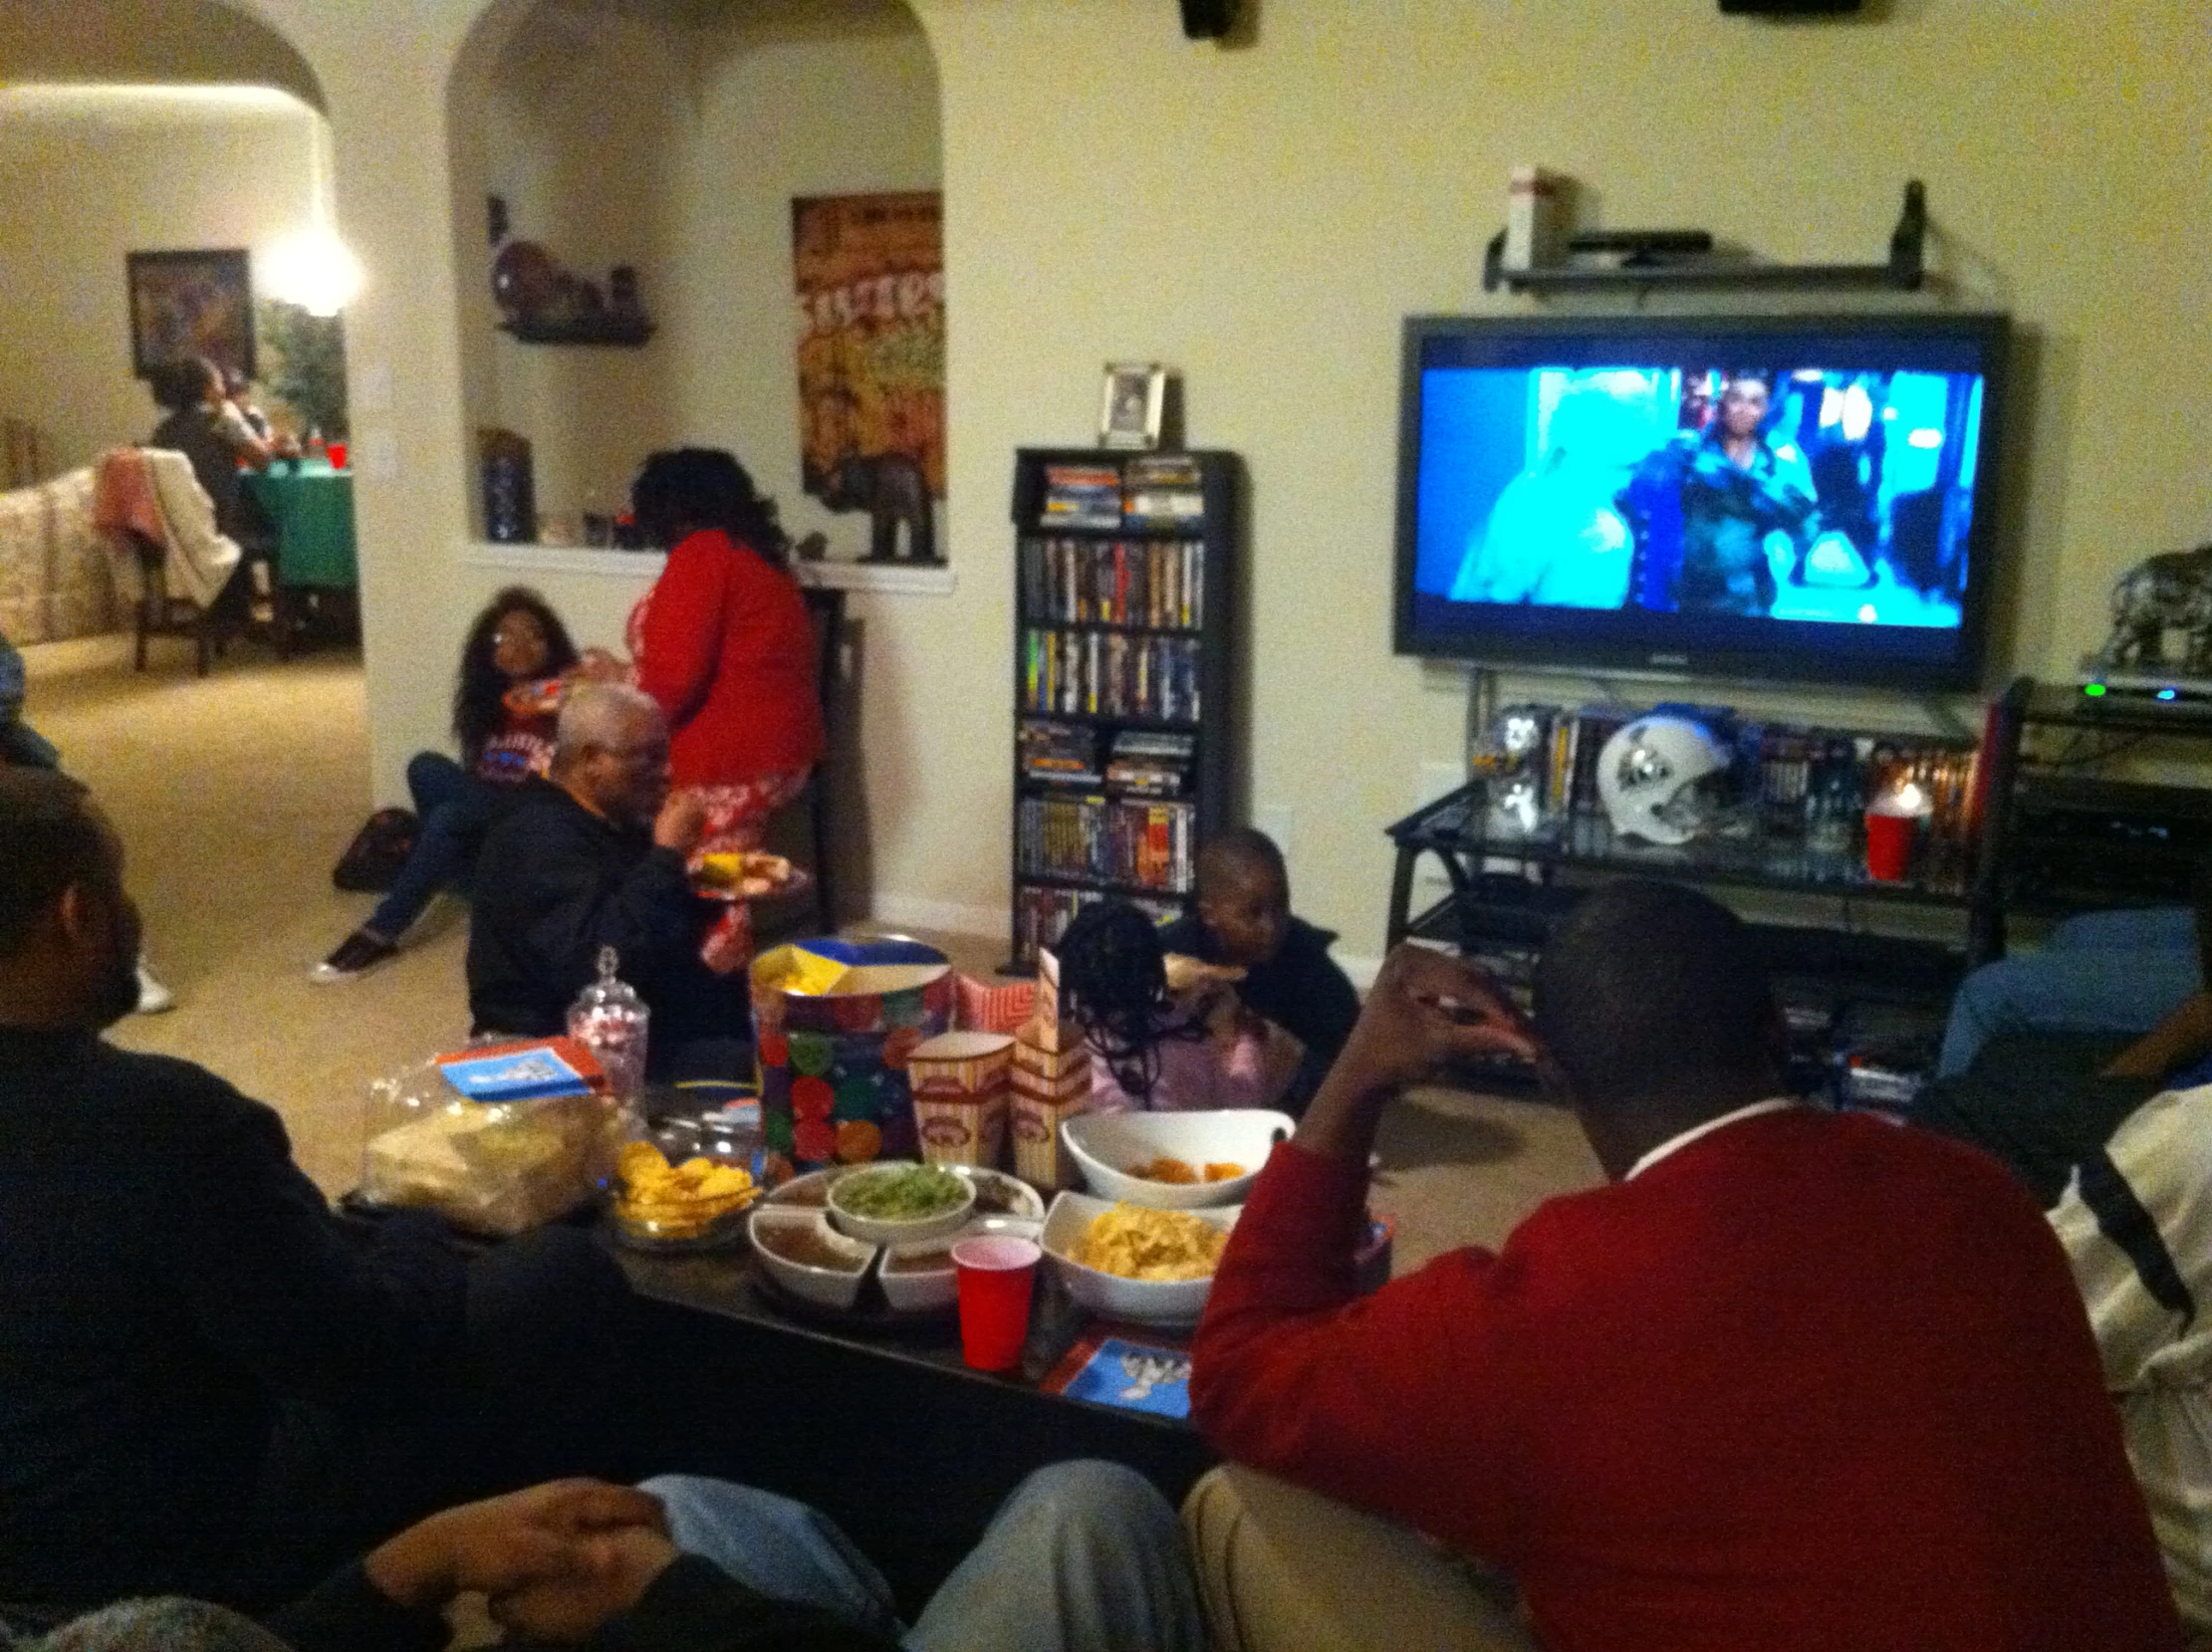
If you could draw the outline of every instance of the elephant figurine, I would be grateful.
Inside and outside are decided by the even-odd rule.
[[[841,513],[864,509],[871,516],[870,545],[865,561],[877,562],[897,561],[897,530],[902,521],[907,527],[907,561],[926,564],[935,562],[932,504],[926,477],[918,461],[900,452],[869,455],[851,454],[841,459],[826,477],[819,497],[828,510]]]
[[[2104,669],[2133,668],[2153,671],[2176,669],[2192,676],[2212,676],[2212,543],[2187,551],[2150,556],[2123,575],[2114,586],[2111,599],[2112,631],[2098,658]],[[2188,639],[2181,661],[2164,659],[2163,636],[2168,629],[2180,629]]]

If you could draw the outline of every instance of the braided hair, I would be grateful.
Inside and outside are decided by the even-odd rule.
[[[1121,901],[1105,901],[1085,907],[1068,927],[1056,949],[1060,965],[1060,989],[1065,1007],[1086,1029],[1087,1041],[1125,1092],[1148,1104],[1160,1071],[1159,1046],[1167,1039],[1203,1040],[1204,1024],[1177,1019],[1167,992],[1164,956],[1156,925],[1142,910]]]

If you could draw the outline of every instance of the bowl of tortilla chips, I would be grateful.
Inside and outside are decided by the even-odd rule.
[[[1072,1297],[1101,1315],[1158,1325],[1195,1324],[1209,1295],[1215,1269],[1242,1207],[1165,1210],[1062,1191],[1050,1207],[1040,1242]]]

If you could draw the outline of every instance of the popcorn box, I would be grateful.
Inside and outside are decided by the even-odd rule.
[[[999,1034],[1012,1034],[1035,1013],[1037,986],[1032,979],[994,985],[959,972],[954,977],[956,998],[955,1023],[959,1030]]]
[[[1008,1091],[1002,1079],[996,1087],[983,1092],[944,1090],[917,1091],[912,1104],[922,1157],[928,1162],[996,1168],[1003,1150],[1008,1118]]]
[[[1088,1055],[1057,1076],[1047,1076],[1022,1067],[1015,1067],[1009,1075],[1014,1092],[1054,1105],[1063,1105],[1073,1098],[1088,1096],[1092,1086],[1092,1069]]]
[[[1058,1098],[1034,1094],[1019,1086],[1012,1091],[1010,1125],[1013,1142],[1014,1174],[1044,1191],[1080,1186],[1080,1171],[1061,1138],[1060,1125],[1067,1118],[1087,1110],[1089,1099],[1088,1070],[1084,1071],[1082,1088]]]
[[[1083,1052],[1087,1043],[1083,1030],[1072,1021],[1047,1024],[1040,1018],[1033,1018],[1022,1026],[1014,1036],[1018,1047],[1025,1046],[1032,1051],[1059,1056]]]
[[[1039,948],[1034,1024],[1043,1036],[1037,1041],[1048,1048],[1060,1049],[1060,971],[1057,956],[1050,948]]]
[[[1026,1042],[1033,1023],[1017,1036],[1012,1052],[1014,1069],[1048,1080],[1059,1080],[1072,1070],[1088,1067],[1089,1053],[1082,1039],[1070,1039],[1065,1049],[1048,1049]]]
[[[1005,1087],[1012,1058],[1013,1040],[1005,1034],[968,1031],[939,1034],[917,1045],[907,1056],[906,1068],[909,1086],[915,1095],[943,1093],[977,1093]]]

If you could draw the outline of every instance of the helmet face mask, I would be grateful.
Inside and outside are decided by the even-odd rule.
[[[1682,845],[1712,828],[1720,812],[1708,782],[1727,771],[1730,755],[1703,725],[1683,716],[1656,715],[1632,721],[1614,734],[1599,755],[1598,773],[1598,792],[1614,833],[1661,845]]]

